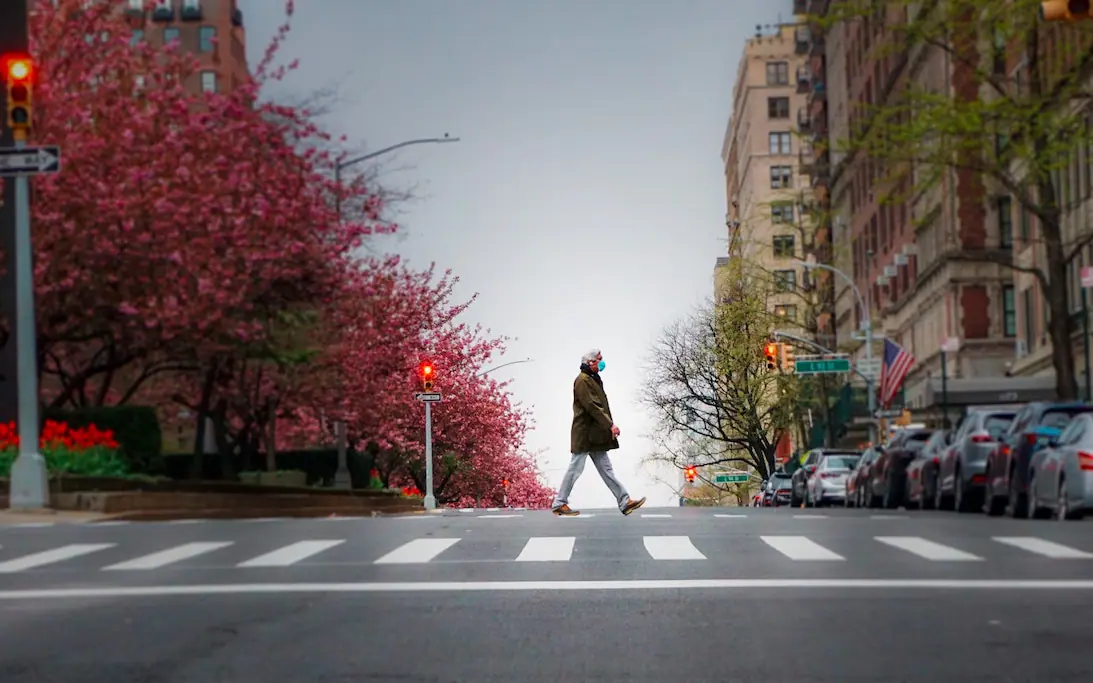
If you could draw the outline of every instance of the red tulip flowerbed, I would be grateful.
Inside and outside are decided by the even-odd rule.
[[[80,428],[71,428],[67,424],[50,420],[45,423],[40,439],[38,452],[45,457],[50,474],[68,474],[90,476],[123,476],[128,474],[128,468],[118,452],[119,447],[111,430],[101,430],[92,425]],[[7,424],[0,424],[0,477],[10,477],[11,466],[18,454],[20,440],[16,424],[12,422]]]

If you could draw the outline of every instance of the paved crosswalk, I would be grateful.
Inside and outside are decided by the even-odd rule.
[[[246,569],[286,567],[330,562],[359,565],[422,565],[449,562],[477,562],[554,563],[593,558],[620,557],[665,562],[731,561],[741,557],[794,562],[847,562],[873,560],[886,551],[901,559],[939,563],[983,562],[1002,559],[1005,553],[1044,560],[1093,560],[1093,540],[1082,540],[1080,548],[1033,536],[997,537],[964,540],[975,545],[976,552],[920,536],[878,536],[856,539],[819,540],[801,535],[773,535],[693,538],[683,535],[652,535],[619,539],[570,536],[549,536],[515,539],[508,546],[457,537],[421,537],[383,547],[356,547],[348,539],[308,539],[291,542],[247,557],[240,557],[241,546],[233,541],[190,542],[162,548],[137,551],[123,543],[72,543],[24,554],[0,546],[0,575],[74,566],[109,572],[144,572],[180,566],[195,560],[204,566]],[[329,553],[347,551],[332,560]]]

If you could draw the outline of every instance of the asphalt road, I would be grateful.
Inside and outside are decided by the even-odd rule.
[[[527,511],[478,511],[377,519],[225,521],[0,527],[0,682],[109,681],[116,683],[279,683],[343,681],[431,683],[655,681],[787,683],[1089,681],[1093,674],[1086,652],[1093,595],[1093,524],[987,518],[953,513],[766,509],[724,510],[671,508],[623,517],[612,510],[567,520]]]

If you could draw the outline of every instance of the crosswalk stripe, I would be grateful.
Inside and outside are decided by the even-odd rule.
[[[717,518],[747,518],[747,515],[741,514],[715,514],[714,517]]]
[[[237,567],[280,567],[289,566],[314,555],[345,542],[344,540],[317,540],[313,541],[302,541],[288,545],[238,564]]]
[[[1057,543],[1034,537],[993,537],[994,541],[1040,555],[1056,559],[1093,559],[1093,554]]]
[[[844,561],[844,557],[818,544],[804,536],[760,536],[761,540],[768,545],[791,559],[799,561]]]
[[[643,536],[643,542],[650,556],[656,560],[702,560],[707,559],[691,542],[688,536]]]
[[[145,570],[156,569],[228,546],[233,545],[233,542],[196,542],[185,544],[102,568],[106,571],[121,570]]]
[[[906,551],[932,561],[979,561],[984,559],[964,551],[919,537],[907,536],[887,536],[883,537],[874,537],[877,541]]]
[[[570,561],[575,543],[575,537],[531,537],[515,561],[523,562]]]
[[[97,544],[71,544],[54,549],[35,553],[0,563],[0,573],[12,573],[70,559],[116,546],[112,543],[99,543]]]
[[[414,564],[427,563],[446,550],[460,541],[460,538],[433,538],[429,539],[416,539],[406,543],[376,560],[374,564]]]

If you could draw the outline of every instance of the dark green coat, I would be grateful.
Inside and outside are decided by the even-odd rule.
[[[618,440],[611,433],[613,421],[607,396],[598,377],[582,370],[574,382],[573,420],[571,431],[571,453],[582,453],[613,450],[619,448]]]

